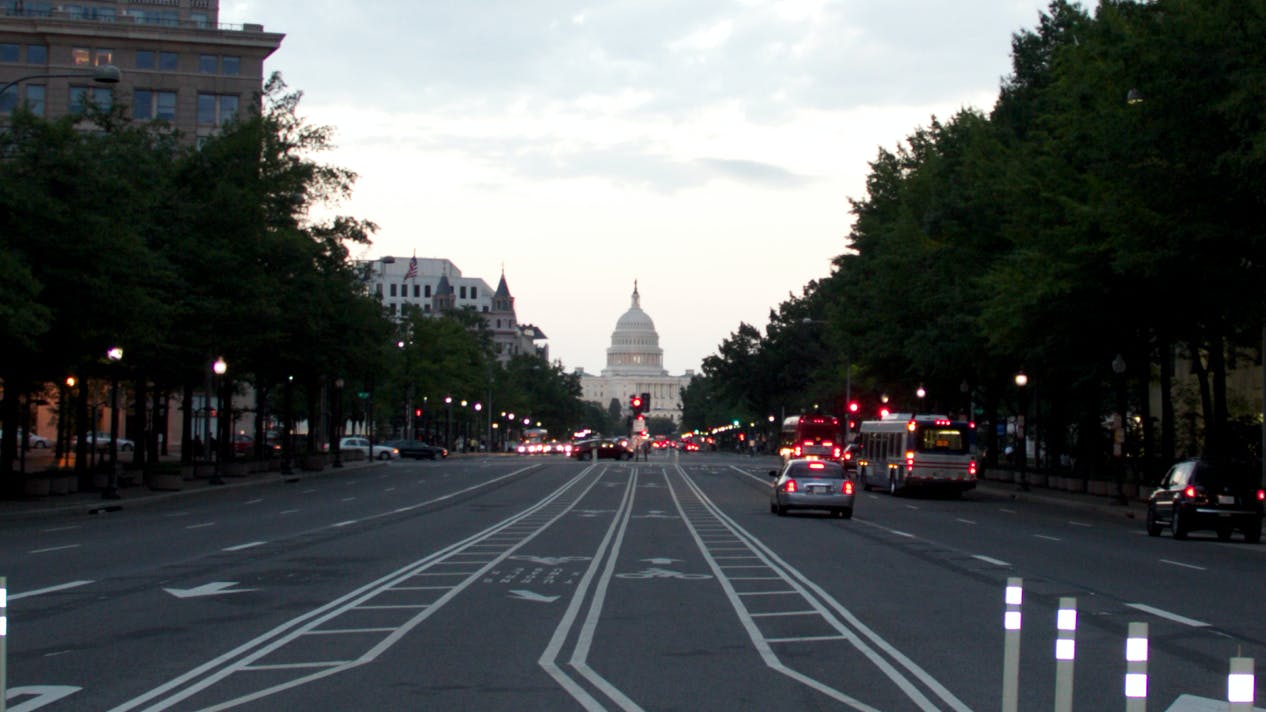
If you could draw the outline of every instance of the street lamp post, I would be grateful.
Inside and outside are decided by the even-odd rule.
[[[214,457],[215,457],[213,473],[208,484],[217,485],[224,484],[221,474],[221,462],[230,444],[225,441],[230,435],[223,426],[228,419],[225,409],[223,378],[229,368],[223,357],[219,357],[212,363],[212,371],[215,377],[219,421],[217,425],[217,437]]]
[[[111,414],[109,456],[109,469],[106,486],[102,493],[102,498],[112,500],[120,498],[117,488],[117,455],[118,421],[117,415],[118,407],[118,365],[123,357],[123,351],[122,347],[114,346],[107,351],[107,357],[111,364]],[[96,443],[94,439],[93,445],[95,450]]]
[[[341,377],[334,381],[333,428],[330,447],[334,457],[333,467],[338,468],[344,467],[341,460],[341,434],[343,425],[342,412],[342,396],[345,383]]]
[[[445,432],[445,442],[444,446],[451,451],[453,450],[451,421],[452,417],[452,408],[453,398],[447,395],[444,400],[446,405]]]
[[[0,88],[0,99],[10,89],[23,82],[34,79],[63,78],[82,78],[89,77],[95,82],[105,84],[116,84],[120,81],[122,73],[116,65],[102,65],[94,68],[91,72],[57,73],[44,73],[22,76],[10,81]]]
[[[1018,442],[1017,452],[1019,468],[1020,490],[1029,491],[1026,472],[1027,466],[1027,447],[1025,427],[1025,419],[1027,415],[1028,406],[1027,388],[1029,377],[1021,370],[1015,375],[1014,382],[1018,389],[1019,401],[1019,413],[1016,423],[1016,434]]]

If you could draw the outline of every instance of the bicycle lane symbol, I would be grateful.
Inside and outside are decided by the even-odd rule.
[[[619,578],[640,580],[643,579],[665,579],[696,580],[709,579],[713,577],[708,574],[691,574],[655,567],[650,567],[639,572],[623,573],[615,575]]]

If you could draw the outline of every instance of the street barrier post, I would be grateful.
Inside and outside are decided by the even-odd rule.
[[[1056,669],[1055,712],[1071,712],[1073,703],[1075,654],[1077,618],[1077,598],[1063,597],[1060,601],[1057,617],[1057,637],[1055,645]]]
[[[1230,712],[1253,712],[1255,696],[1254,658],[1236,657],[1230,659],[1230,671],[1228,676],[1227,691],[1228,708]]]
[[[1141,622],[1130,622],[1128,629],[1128,636],[1126,641],[1125,654],[1127,663],[1126,667],[1125,682],[1126,712],[1145,712],[1147,703],[1147,689],[1148,677],[1147,673],[1148,655],[1148,624]]]
[[[7,578],[0,575],[0,712],[4,712],[6,708],[7,688],[6,672],[7,650]]]
[[[1021,610],[1023,595],[1022,579],[1018,577],[1008,577],[1005,593],[1004,634],[1005,638],[1002,704],[1002,712],[1018,712],[1018,688],[1021,626]]]

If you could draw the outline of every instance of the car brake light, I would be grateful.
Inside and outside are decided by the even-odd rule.
[[[853,458],[853,453],[852,451],[848,451],[843,453],[843,459],[847,461],[852,460]]]
[[[1183,490],[1183,496],[1189,499],[1194,499],[1196,496],[1196,489],[1194,486],[1190,485]]]
[[[1260,489],[1256,493],[1256,499],[1259,501],[1266,501],[1266,490]]]
[[[825,470],[825,464],[821,462],[811,462],[809,465],[809,469],[814,470]]]
[[[977,473],[977,464],[974,460],[970,461],[968,470],[970,475],[975,476]]]
[[[854,483],[850,480],[846,480],[843,485],[842,489],[842,493],[846,495],[854,495]]]
[[[798,458],[802,455],[802,451],[800,446],[796,446],[793,451],[795,457]]]
[[[788,479],[783,488],[785,492],[794,493],[798,491],[797,482],[793,479]]]
[[[834,458],[839,459],[841,456],[841,449],[837,447],[833,449],[834,457]]]

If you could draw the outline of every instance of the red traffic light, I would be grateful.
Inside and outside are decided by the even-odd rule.
[[[421,417],[423,413],[423,412],[422,408],[415,408],[414,411],[414,416],[417,417]]]
[[[860,406],[857,401],[850,401],[847,406],[849,413],[855,413],[859,412]]]

